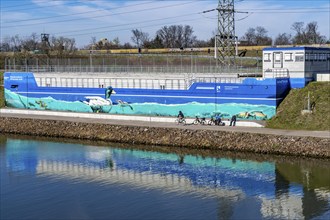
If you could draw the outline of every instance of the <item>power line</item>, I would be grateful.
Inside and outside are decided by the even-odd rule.
[[[30,26],[38,25],[43,24],[58,23],[72,21],[84,19],[88,19],[95,18],[105,17],[109,16],[126,14],[133,13],[141,12],[146,11],[157,9],[167,8],[172,7],[194,3],[194,1],[190,1],[190,2],[183,3],[171,5],[163,6],[159,7],[155,7],[146,9],[137,10],[125,12],[116,13],[108,15],[105,15],[91,16],[87,18],[76,18],[64,20],[56,21],[42,22],[31,24],[27,24],[15,25],[15,27]],[[12,26],[2,26],[2,28],[12,28]]]
[[[101,9],[89,11],[77,13],[68,14],[64,15],[60,15],[54,16],[45,17],[30,19],[14,20],[15,21],[3,22],[4,23],[11,23],[24,21],[23,22],[27,21],[38,20],[53,18],[65,17],[75,15],[88,14],[90,13],[103,11],[108,10],[106,7],[105,9]],[[130,7],[142,5],[153,3],[152,1],[148,1],[150,2],[139,3],[141,4],[128,5],[119,7],[111,8],[109,9],[112,10],[121,9],[126,7]]]
[[[134,29],[148,28],[158,26],[171,24],[175,24],[181,22],[181,23],[184,22],[191,21],[200,20],[200,18],[195,18],[197,19],[189,19],[177,21],[162,23],[155,24],[151,25],[140,26],[138,27],[134,27]],[[104,31],[94,32],[84,33],[80,34],[64,35],[64,37],[73,36],[79,36],[95,34],[105,33],[112,32],[122,31],[126,30],[130,30],[133,28],[125,28],[123,29],[116,29]]]
[[[47,8],[60,7],[65,5],[48,5],[46,6],[36,6],[25,8],[17,9],[15,6],[15,9],[7,10],[1,10],[1,12],[5,12],[20,11],[25,11],[31,9],[36,9]],[[70,2],[72,3],[66,3],[65,6],[72,5],[76,5],[76,3],[74,2]],[[31,5],[30,3],[29,5]]]
[[[71,33],[78,32],[95,30],[109,28],[121,26],[133,25],[134,24],[148,23],[158,21],[172,19],[176,18],[189,16],[193,15],[197,15],[201,13],[188,13],[190,14],[178,15],[180,16],[175,16],[164,18],[162,18],[150,20],[139,21],[131,23],[122,24],[107,26],[100,27],[94,28],[90,28],[77,30],[64,32],[59,32],[55,34]]]
[[[327,7],[321,7],[313,8],[306,7],[302,8],[272,8],[274,9],[266,8],[248,8],[238,9],[241,10],[251,10],[256,11],[254,10],[270,11],[275,11],[279,10],[277,11],[290,10],[320,10],[327,9]]]
[[[254,12],[252,13],[263,14],[270,14],[268,13],[277,14],[288,14],[303,13],[330,13],[330,10],[320,10],[318,11],[275,11],[259,12]]]

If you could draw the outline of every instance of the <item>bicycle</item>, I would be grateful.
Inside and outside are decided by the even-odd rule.
[[[216,125],[216,121],[212,116],[208,122],[208,125]]]
[[[199,118],[197,115],[195,119],[193,122],[193,124],[198,125],[196,124],[200,124],[203,125],[207,123],[205,118],[203,117],[204,118]]]
[[[177,118],[175,121],[175,122],[177,125],[181,124],[186,125],[186,120],[183,118]]]
[[[218,120],[214,118],[212,116],[211,118],[208,122],[208,125],[214,125],[221,126],[225,126],[225,123],[220,120],[222,119]]]

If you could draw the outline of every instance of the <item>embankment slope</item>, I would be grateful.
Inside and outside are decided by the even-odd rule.
[[[268,121],[267,122],[266,127],[271,128],[301,130],[330,131],[330,82],[310,82],[305,88],[299,89],[292,89],[284,100],[277,109],[277,115]],[[310,95],[310,101],[312,112],[308,114],[303,114],[300,112],[308,107],[307,103],[308,91]]]

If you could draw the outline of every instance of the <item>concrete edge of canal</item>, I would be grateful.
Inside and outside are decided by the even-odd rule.
[[[289,131],[250,127],[232,127],[226,126],[222,127],[214,126],[179,126],[172,123],[144,121],[122,120],[113,120],[78,118],[54,116],[48,116],[25,114],[11,114],[1,109],[0,114],[0,133],[6,133],[28,135],[54,137],[95,140],[113,142],[136,144],[182,147],[193,149],[201,149],[269,154],[295,156],[300,157],[330,158],[330,132],[293,131]]]

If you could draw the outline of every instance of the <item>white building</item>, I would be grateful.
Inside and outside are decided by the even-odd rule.
[[[307,83],[314,80],[323,81],[330,81],[330,47],[304,47],[281,47],[265,48],[263,51],[263,76],[267,78],[272,77],[284,76],[287,75],[290,79],[290,84],[291,88],[300,88],[304,87]]]

